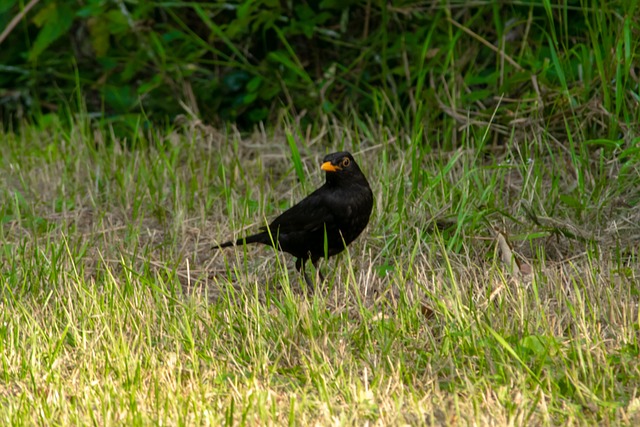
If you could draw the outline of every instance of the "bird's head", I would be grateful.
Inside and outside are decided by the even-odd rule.
[[[351,182],[353,183],[358,182],[363,179],[366,181],[360,169],[349,152],[338,152],[336,153],[331,153],[324,157],[321,167],[326,173],[327,182]]]

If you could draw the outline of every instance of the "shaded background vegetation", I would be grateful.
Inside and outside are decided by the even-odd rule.
[[[521,126],[537,125],[561,139],[569,126],[586,139],[633,140],[638,117],[624,112],[638,110],[638,45],[640,25],[633,2],[566,1],[560,6],[547,1],[475,2],[453,2],[351,0],[183,2],[144,1],[138,2],[94,0],[78,1],[43,0],[26,3],[15,0],[5,0],[0,6],[0,28],[4,28],[0,48],[0,108],[5,128],[23,118],[44,120],[49,113],[86,111],[91,117],[133,129],[144,123],[172,121],[182,113],[214,124],[233,123],[246,130],[260,123],[278,120],[283,112],[313,124],[321,117],[346,114],[386,121],[389,125],[413,136],[426,125],[425,136],[470,122],[489,125],[495,140]],[[584,111],[576,121],[576,111]]]

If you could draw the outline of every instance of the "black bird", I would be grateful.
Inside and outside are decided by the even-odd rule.
[[[373,195],[368,182],[350,153],[346,152],[339,152],[326,155],[320,168],[326,172],[326,180],[325,184],[279,216],[259,233],[217,245],[218,249],[244,243],[259,243],[272,246],[277,242],[277,248],[296,257],[296,269],[303,274],[308,285],[313,286],[304,269],[306,261],[311,261],[315,268],[320,257],[330,257],[343,251],[351,242],[357,238],[368,224],[373,204]]]

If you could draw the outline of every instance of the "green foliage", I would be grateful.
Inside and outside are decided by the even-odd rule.
[[[637,77],[639,25],[634,2],[566,2],[560,6],[547,1],[528,3],[523,2],[426,4],[420,1],[389,2],[316,0],[305,2],[284,2],[269,0],[174,3],[41,0],[0,40],[0,107],[4,123],[64,108],[71,101],[70,109],[85,107],[93,117],[130,121],[129,115],[144,113],[145,120],[162,121],[187,111],[209,122],[233,122],[244,128],[277,118],[282,107],[312,123],[322,114],[358,113],[397,124],[415,134],[425,122],[437,118],[443,129],[452,128],[462,115],[484,119],[494,115],[496,125],[509,124],[516,109],[546,118],[569,114],[580,108],[593,108],[590,118],[584,123],[572,123],[586,138],[617,138],[620,131],[636,127],[638,117],[627,112],[640,98]],[[25,5],[9,0],[0,6],[0,26],[6,27]],[[496,103],[498,97],[519,102]]]

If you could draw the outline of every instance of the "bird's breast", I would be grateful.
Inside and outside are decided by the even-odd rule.
[[[373,197],[370,189],[366,187],[353,191],[345,191],[342,195],[343,199],[337,205],[337,210],[333,211],[338,220],[340,230],[345,240],[351,241],[357,237],[364,229],[368,224],[373,204]]]

